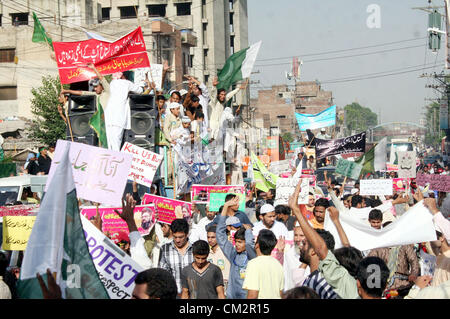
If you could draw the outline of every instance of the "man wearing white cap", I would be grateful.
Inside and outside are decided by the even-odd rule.
[[[180,110],[182,106],[182,105],[176,102],[171,102],[168,106],[168,110],[166,113],[166,118],[164,122],[163,132],[166,138],[170,143],[174,144],[174,142],[171,136],[171,132],[176,129],[182,126],[181,121],[180,114]]]
[[[171,131],[170,135],[171,141],[174,145],[174,149],[178,155],[180,160],[187,163],[191,162],[191,141],[192,141],[190,129],[190,125],[191,121],[189,117],[183,116],[181,120],[182,125],[179,127]]]
[[[316,138],[321,139],[330,139],[330,136],[326,134],[326,130],[325,128],[321,128],[320,133],[319,132],[316,136]]]
[[[131,129],[131,115],[128,98],[129,91],[131,92],[139,94],[143,92],[143,88],[126,79],[122,72],[113,73],[113,79],[110,84],[110,97],[107,106],[104,110],[108,148],[112,150],[119,151],[121,146],[123,133],[124,129]]]
[[[287,238],[288,236],[288,231],[285,225],[281,222],[276,221],[276,217],[275,208],[270,204],[264,204],[260,210],[261,221],[255,224],[253,228],[253,234],[256,238],[262,229],[267,229],[272,231],[276,235],[277,241],[280,237]]]

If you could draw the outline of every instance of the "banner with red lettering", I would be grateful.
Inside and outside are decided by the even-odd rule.
[[[92,39],[75,42],[53,42],[53,45],[61,82],[63,84],[89,80],[95,76],[94,71],[87,67],[87,63],[92,62],[99,72],[104,75],[150,66],[141,27],[136,29],[123,37],[113,42],[109,42]]]

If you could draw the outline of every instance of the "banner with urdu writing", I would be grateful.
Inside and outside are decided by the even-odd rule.
[[[150,65],[142,32],[141,27],[138,28],[119,39],[113,42],[102,41],[94,39],[72,42],[53,42],[54,51],[61,81],[62,84],[66,84],[88,80],[96,76],[94,71],[87,67],[87,63],[93,63],[99,72],[104,75],[138,68],[149,67]]]

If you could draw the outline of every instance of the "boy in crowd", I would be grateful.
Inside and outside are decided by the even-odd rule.
[[[219,267],[211,263],[207,260],[210,250],[208,243],[202,240],[198,240],[193,245],[193,252],[194,262],[183,268],[181,274],[182,292],[181,299],[225,299],[224,292],[223,276]]]
[[[216,235],[219,246],[230,263],[230,271],[228,285],[226,293],[228,299],[246,299],[247,293],[242,287],[246,272],[248,261],[256,257],[256,253],[253,247],[253,235],[251,230],[251,226],[246,224],[237,231],[234,236],[235,246],[227,239],[225,220],[227,219],[227,209],[222,209],[221,214],[217,216],[217,226]]]
[[[270,254],[277,244],[277,240],[273,232],[267,229],[262,229],[259,233],[255,246],[255,249],[258,257],[252,260],[248,263],[245,280],[242,287],[248,291],[247,299],[281,299],[284,285],[284,275],[283,268],[279,262],[274,258]]]
[[[370,211],[369,215],[368,220],[372,228],[379,229],[383,228],[382,227],[382,225],[383,215],[381,211],[377,209],[374,209]]]

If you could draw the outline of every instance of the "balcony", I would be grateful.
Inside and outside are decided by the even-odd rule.
[[[181,39],[182,43],[187,45],[191,47],[193,47],[197,46],[197,38],[194,32],[187,30],[183,29],[185,30],[181,30]]]

